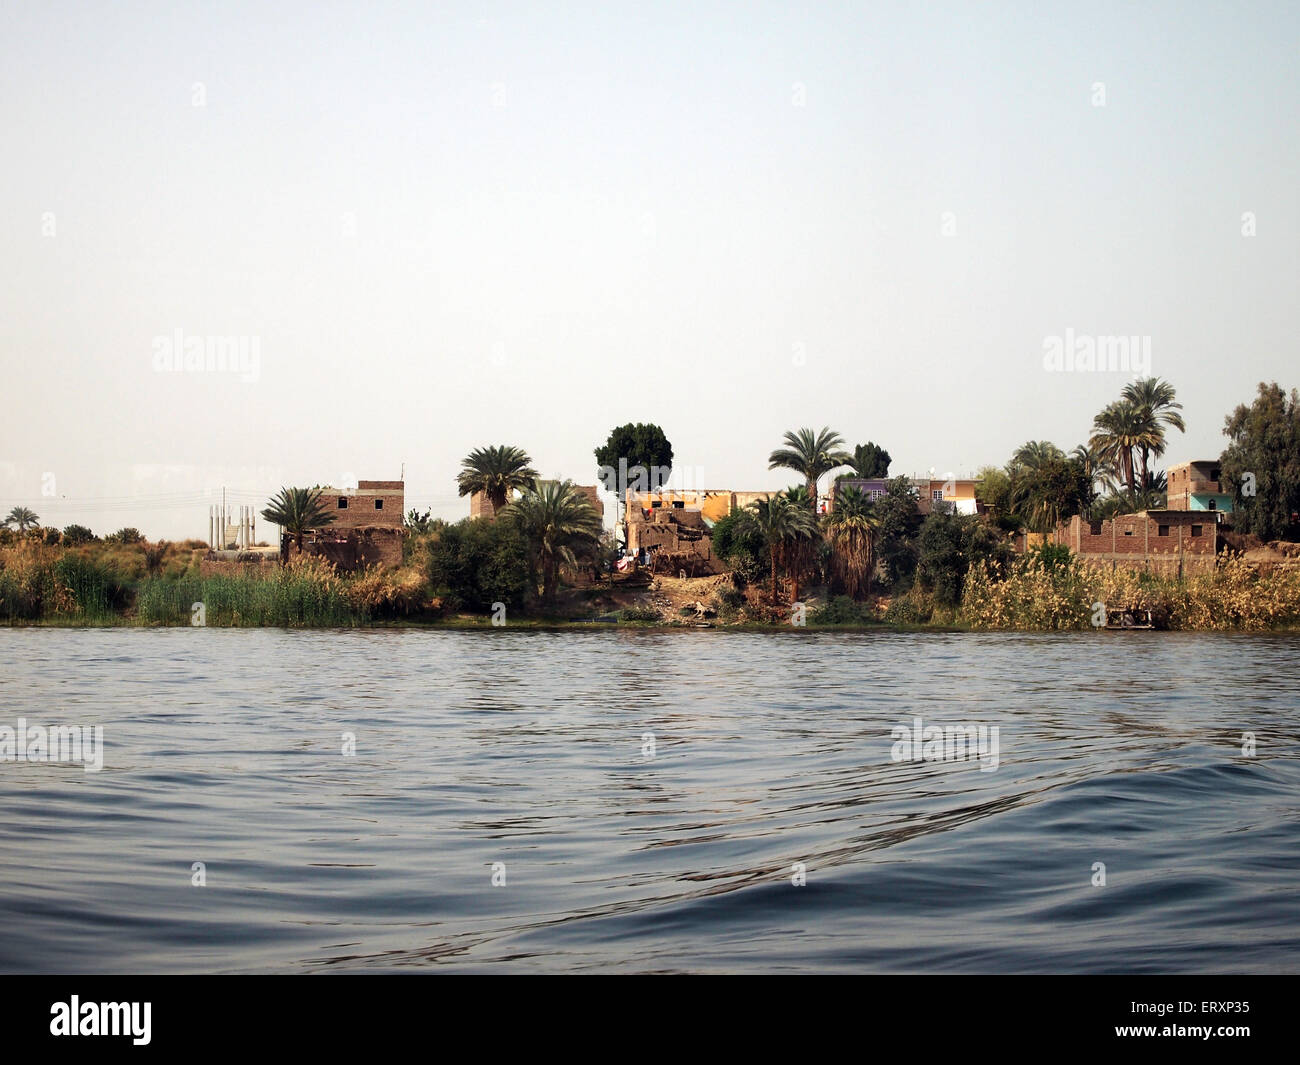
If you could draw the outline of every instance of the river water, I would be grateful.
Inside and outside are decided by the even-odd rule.
[[[393,970],[537,971],[1294,972],[1300,949],[1300,637],[1154,633],[988,634],[511,631],[0,630],[0,728],[68,725],[103,726],[103,769],[42,760],[0,760],[0,972],[307,972]],[[911,758],[901,731],[920,726],[985,726],[983,760],[933,743]]]

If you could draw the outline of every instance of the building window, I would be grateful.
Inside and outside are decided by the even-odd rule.
[[[1211,470],[1210,480],[1217,482],[1221,480],[1221,470],[1216,468]]]
[[[1100,536],[1102,532],[1102,521],[1093,521],[1089,523],[1089,534],[1093,536]]]
[[[1207,510],[1212,511],[1217,511],[1217,500],[1212,499],[1208,501]]]
[[[383,509],[383,498],[378,498],[374,500],[374,509],[378,511]]]
[[[1130,527],[1129,529],[1125,529],[1123,534],[1126,536],[1133,536],[1133,531]]]
[[[662,501],[656,500],[651,502],[651,509],[657,509],[662,507]]]
[[[1203,525],[1191,525],[1191,537],[1201,537],[1203,533]]]
[[[672,504],[673,509],[685,509],[685,502],[680,500],[676,501],[673,501]]]
[[[337,509],[342,510],[348,508],[348,499],[344,496],[340,496],[338,499]]]
[[[1170,533],[1170,526],[1166,524],[1158,525],[1158,536],[1163,537],[1168,537]]]
[[[943,490],[932,490],[932,501],[943,501]]]

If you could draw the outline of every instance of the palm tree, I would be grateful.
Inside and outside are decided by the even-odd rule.
[[[37,527],[39,520],[38,516],[28,508],[20,506],[14,506],[0,526],[7,528],[15,525],[19,533],[24,533],[30,528]]]
[[[531,459],[521,448],[505,445],[477,448],[462,460],[462,469],[457,478],[460,497],[481,492],[487,496],[492,505],[494,514],[503,509],[512,490],[523,491],[531,487],[538,474],[530,465]]]
[[[817,497],[817,483],[821,476],[842,466],[850,464],[853,459],[843,450],[844,442],[839,434],[824,427],[818,434],[807,428],[784,433],[786,447],[775,450],[769,455],[769,469],[786,468],[794,471],[804,477],[810,499],[811,508],[815,513]]]
[[[816,529],[816,517],[803,503],[802,495],[792,498],[788,493],[778,493],[755,501],[749,505],[747,521],[762,535],[769,550],[771,584],[770,595],[773,605],[777,600],[777,582],[783,558],[788,561],[794,548],[804,539],[811,537]],[[797,572],[793,577],[792,602],[798,599]]]
[[[1165,447],[1165,426],[1175,428],[1185,433],[1185,423],[1180,412],[1183,406],[1176,401],[1176,392],[1172,385],[1156,377],[1138,379],[1126,386],[1122,393],[1123,399],[1146,412],[1149,431],[1158,443],[1140,445],[1142,481],[1144,485],[1148,483],[1148,454],[1158,457],[1163,454]]]
[[[1066,456],[1057,445],[1048,441],[1030,440],[1016,449],[1006,469],[1010,482],[1007,504],[1009,513],[1033,521],[1031,497],[1036,476],[1048,462],[1064,460]]]
[[[556,589],[559,565],[576,565],[575,549],[588,546],[599,539],[603,530],[603,520],[585,495],[568,480],[563,481],[535,481],[530,489],[508,506],[503,512],[528,540],[534,562],[542,575],[542,600],[548,606],[553,604]]]
[[[302,552],[304,535],[308,530],[316,529],[334,522],[335,516],[322,501],[320,490],[299,488],[283,487],[262,512],[264,519],[280,527],[293,537],[298,551]]]
[[[1046,441],[1031,440],[1017,448],[1012,457],[1012,464],[1018,466],[1035,471],[1048,461],[1063,459],[1067,456],[1053,443]]]
[[[1118,467],[1131,495],[1136,493],[1137,485],[1134,452],[1144,447],[1163,446],[1159,432],[1148,412],[1125,399],[1110,404],[1094,418],[1093,434],[1089,442],[1100,454]]]
[[[1084,471],[1095,494],[1116,491],[1116,478],[1119,472],[1113,461],[1104,456],[1095,446],[1079,444],[1071,451],[1068,457]]]
[[[874,516],[869,498],[857,488],[849,486],[837,495],[835,508],[827,518],[826,537],[832,548],[835,567],[851,597],[856,600],[870,595],[871,573],[875,563],[874,552],[874,537],[880,521]]]

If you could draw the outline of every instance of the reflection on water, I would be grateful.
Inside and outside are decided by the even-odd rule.
[[[104,725],[104,771],[45,763],[0,762],[0,971],[331,971],[462,967],[477,970],[1275,971],[1293,968],[1300,937],[1298,638],[1147,633],[1071,635],[388,631],[343,633],[179,630],[0,630],[1,723]],[[979,762],[893,761],[891,730],[921,717],[927,725],[996,726],[1001,737],[997,771],[981,772]],[[1243,733],[1255,735],[1255,756],[1242,754]]]

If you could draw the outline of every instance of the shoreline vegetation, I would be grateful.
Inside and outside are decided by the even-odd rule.
[[[684,526],[650,520],[673,464],[672,445],[658,425],[619,425],[594,453],[605,489],[613,494],[633,549],[646,533],[668,535],[632,554],[605,528],[595,489],[539,478],[526,451],[510,444],[475,448],[463,460],[456,484],[476,515],[453,523],[397,507],[386,562],[344,572],[312,547],[337,519],[318,488],[283,487],[261,515],[281,529],[280,562],[275,549],[214,552],[201,540],[151,542],[132,527],[101,538],[82,525],[43,529],[35,512],[17,505],[0,525],[0,625],[339,628],[394,626],[457,628],[720,628],[756,631],[911,629],[939,631],[1078,631],[1125,628],[1207,631],[1300,630],[1300,396],[1261,382],[1257,399],[1224,418],[1229,444],[1208,482],[1209,506],[1180,497],[1181,510],[1203,509],[1216,527],[1234,527],[1195,569],[1173,575],[1115,561],[1119,555],[1080,557],[1060,542],[1060,528],[1075,518],[1097,524],[1121,514],[1172,513],[1165,472],[1155,469],[1170,430],[1186,431],[1172,385],[1154,378],[1133,382],[1095,417],[1091,439],[1068,452],[1047,441],[1027,441],[1003,467],[985,467],[964,483],[889,477],[890,453],[871,441],[852,449],[830,427],[789,431],[767,465],[794,474],[797,482],[705,519],[701,504]]]
[[[756,585],[740,590],[731,574],[702,578],[657,578],[630,588],[597,578],[566,588],[549,611],[538,604],[482,610],[429,595],[429,563],[416,544],[415,557],[396,570],[373,569],[345,576],[324,560],[301,556],[282,566],[259,566],[237,575],[200,575],[206,547],[195,542],[169,545],[151,553],[151,544],[58,546],[27,542],[0,549],[0,626],[111,627],[442,628],[452,630],[514,628],[579,630],[616,629],[686,630],[704,628],[743,631],[1088,631],[1099,628],[1097,608],[1150,616],[1155,628],[1179,631],[1300,631],[1300,566],[1261,572],[1240,556],[1225,557],[1214,571],[1182,580],[1120,568],[1112,570],[1088,564],[1062,551],[1032,551],[1011,561],[1005,572],[983,560],[969,568],[959,602],[946,605],[937,593],[915,584],[901,595],[876,595],[860,600],[819,587],[807,591],[800,622],[787,607],[774,610]]]

